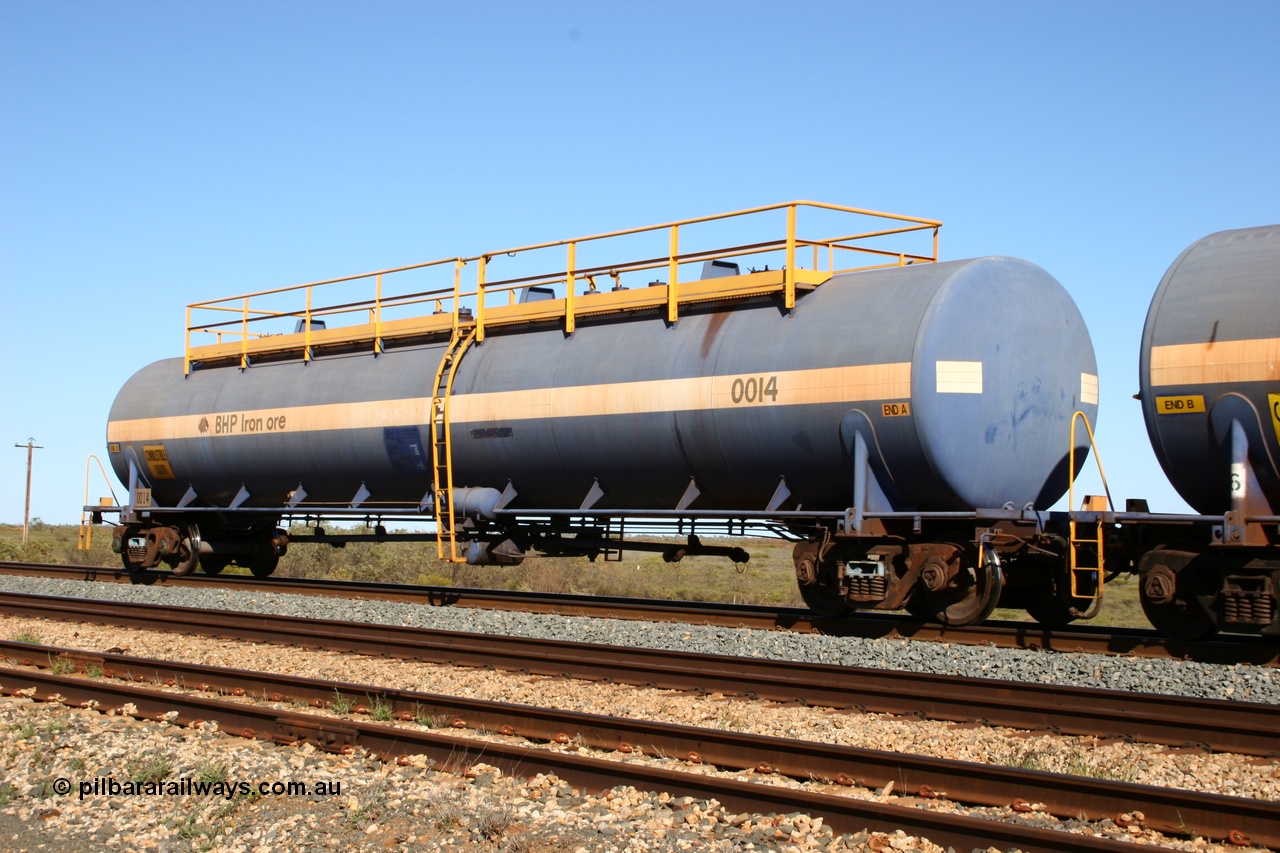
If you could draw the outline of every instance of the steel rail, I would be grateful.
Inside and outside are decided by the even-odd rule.
[[[979,721],[986,724],[1100,737],[1113,737],[1255,755],[1280,754],[1280,716],[1275,705],[1190,698],[807,663],[557,641],[267,615],[0,592],[0,613],[220,637],[443,663],[704,692],[949,721]]]
[[[293,594],[307,594],[356,599],[385,600],[436,606],[470,607],[563,615],[785,630],[841,636],[947,642],[1021,649],[1158,657],[1222,664],[1280,665],[1280,643],[1256,637],[1229,634],[1207,642],[1169,640],[1149,630],[1073,626],[1068,630],[1046,628],[1035,623],[991,622],[976,626],[954,627],[915,621],[906,616],[862,612],[848,618],[820,618],[801,608],[631,598],[299,578],[256,578],[246,575],[203,575],[177,576],[168,571],[149,571],[132,576],[117,568],[34,563],[0,562],[0,575],[70,578],[160,586],[203,586]]]
[[[819,815],[837,831],[876,827],[883,831],[904,830],[941,844],[984,845],[996,842],[1040,850],[1130,850],[1132,844],[937,811],[883,803],[603,759],[494,741],[442,735],[418,730],[292,712],[113,683],[0,667],[0,683],[7,694],[34,688],[44,701],[55,699],[70,706],[85,706],[87,702],[133,704],[135,717],[158,720],[177,710],[177,723],[192,724],[199,720],[217,720],[222,731],[283,743],[308,742],[333,752],[360,745],[387,761],[423,753],[439,768],[462,771],[478,760],[511,774],[554,773],[568,783],[596,790],[608,790],[621,784],[714,800],[730,808],[764,814],[790,810]],[[1108,804],[1136,802],[1134,795],[1151,799],[1144,824],[1150,828],[1218,837],[1245,834],[1261,843],[1280,843],[1280,804],[1151,788],[1099,782],[1098,797],[1109,787],[1122,798]],[[1024,770],[1022,776],[1072,786],[1073,778]],[[777,744],[825,752],[839,749],[825,745],[773,739]],[[691,728],[691,736],[706,739],[712,732]]]

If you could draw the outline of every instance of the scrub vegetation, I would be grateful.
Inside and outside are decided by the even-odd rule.
[[[528,557],[520,567],[454,565],[437,559],[435,542],[352,543],[343,548],[296,543],[282,560],[276,574],[283,576],[408,583],[419,585],[472,587],[613,596],[658,598],[783,606],[802,606],[794,581],[790,544],[769,540],[744,540],[751,557],[746,565],[737,565],[722,557],[691,557],[675,564],[666,564],[658,553],[624,551],[622,560]],[[78,527],[71,525],[45,525],[37,520],[32,523],[28,544],[21,546],[21,527],[0,526],[0,559],[119,567],[119,557],[110,551],[110,528],[95,528],[88,553],[77,550]],[[1091,624],[1116,626],[1149,627],[1138,602],[1136,578],[1126,575],[1109,584],[1101,616]],[[996,610],[993,619],[1029,619],[1023,611]],[[248,573],[232,565],[226,573]]]
[[[63,563],[82,565],[117,567],[120,563],[120,558],[111,552],[110,527],[98,527],[93,530],[90,551],[77,550],[79,528],[75,525],[48,525],[36,517],[30,523],[28,541],[23,545],[21,525],[0,525],[0,561],[11,561]]]

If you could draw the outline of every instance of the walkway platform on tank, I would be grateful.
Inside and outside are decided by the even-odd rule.
[[[187,307],[184,371],[222,365],[248,368],[257,357],[310,359],[327,350],[382,352],[389,343],[473,333],[478,343],[494,328],[552,322],[571,335],[580,317],[662,311],[668,323],[677,323],[682,306],[780,294],[784,307],[794,308],[797,297],[842,273],[937,261],[940,221],[809,201],[797,201],[716,215],[434,261],[195,303]],[[819,238],[801,236],[797,223],[802,210],[807,223],[838,235]],[[463,286],[463,268],[475,265],[475,282]],[[503,261],[504,278],[489,277],[496,261]],[[546,259],[554,249],[568,253],[563,261]],[[690,278],[688,266],[701,265],[700,277]],[[841,234],[853,221],[860,229]],[[744,261],[761,266],[741,271]],[[913,245],[931,237],[931,245]],[[848,260],[871,262],[843,265]]]

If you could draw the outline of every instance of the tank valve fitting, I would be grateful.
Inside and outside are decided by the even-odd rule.
[[[489,541],[473,540],[468,544],[465,556],[466,562],[471,565],[496,565],[511,566],[518,565],[524,560],[525,552],[512,539],[505,539],[500,541]]]

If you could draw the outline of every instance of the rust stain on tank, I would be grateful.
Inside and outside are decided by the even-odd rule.
[[[700,357],[704,360],[708,357],[714,342],[728,317],[728,313],[722,312],[711,315],[701,346]]]

